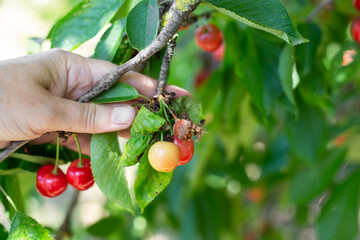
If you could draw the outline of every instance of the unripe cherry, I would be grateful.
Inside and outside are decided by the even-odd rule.
[[[180,158],[180,153],[179,149],[175,144],[170,142],[160,141],[151,146],[149,151],[148,154],[148,159],[151,166],[156,170],[160,172],[170,172],[174,170],[178,165]]]

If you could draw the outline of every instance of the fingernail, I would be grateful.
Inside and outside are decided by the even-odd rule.
[[[112,113],[111,120],[113,124],[121,125],[125,125],[130,123],[133,121],[135,113],[135,111],[133,107],[123,104],[125,105],[122,105],[113,109]]]

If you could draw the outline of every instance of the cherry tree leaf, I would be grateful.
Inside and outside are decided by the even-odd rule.
[[[121,158],[121,164],[124,166],[130,166],[136,164],[138,161],[138,159],[145,150],[150,142],[152,138],[154,133],[160,129],[164,124],[166,122],[163,118],[156,115],[146,108],[142,107],[138,113],[135,119],[131,128],[131,137],[127,143],[124,150],[123,154]]]
[[[132,203],[129,192],[127,179],[126,178],[125,170],[120,161],[121,155],[117,132],[111,133],[93,134],[90,146],[91,154],[91,167],[95,182],[106,197],[112,201],[117,203],[130,212],[134,214]]]
[[[149,162],[148,158],[148,154],[149,148],[148,148],[141,159],[140,164],[138,170],[137,177],[135,181],[134,192],[135,190],[135,197],[140,207],[142,212],[143,212],[146,206],[153,201],[156,196],[165,189],[170,182],[172,177],[172,172],[164,173],[166,172],[159,172],[152,168]]]
[[[18,211],[18,213],[17,211],[12,219],[10,230],[8,240],[17,240],[21,239],[36,240],[40,239],[45,240],[50,240],[54,239],[49,235],[49,232],[45,229],[37,222],[32,218]]]
[[[110,26],[101,38],[95,49],[94,56],[94,58],[108,61],[112,61],[120,45],[121,41],[123,38],[125,31],[126,18],[122,18],[114,22],[111,27]]]
[[[350,239],[354,239],[358,233],[358,214],[360,195],[360,176],[359,172],[356,172],[334,189],[334,191],[324,206],[316,224],[319,240],[327,240]]]
[[[284,40],[293,46],[299,44],[309,41],[301,36],[291,21],[285,8],[278,0],[255,1],[253,0],[205,0],[209,5],[219,11],[229,16],[246,24],[251,27],[259,29],[270,33]]]
[[[97,103],[110,103],[127,101],[135,99],[139,97],[141,97],[140,96],[136,89],[133,87],[129,85],[124,83],[118,82],[112,87],[107,91],[104,92],[95,98],[91,100],[92,102]]]
[[[130,12],[127,18],[126,28],[127,32],[131,45],[139,51],[143,49],[153,41],[157,35],[159,23],[159,7],[156,0],[143,0],[136,5]]]
[[[72,50],[74,49],[84,42],[95,36],[112,18],[125,1],[123,0],[84,0],[77,5],[65,16],[56,23],[51,30],[48,37],[51,39],[51,48],[61,48],[67,50]]]

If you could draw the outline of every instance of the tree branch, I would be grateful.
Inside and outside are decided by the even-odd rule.
[[[169,74],[170,67],[170,63],[172,59],[174,51],[175,46],[176,48],[176,43],[177,37],[176,35],[169,43],[166,50],[161,67],[160,73],[159,74],[158,85],[154,98],[156,98],[160,95],[163,95],[165,87],[167,83]]]
[[[67,212],[64,220],[61,226],[56,235],[55,239],[59,240],[62,239],[68,239],[70,236],[71,238],[71,228],[70,230],[71,224],[71,216],[74,209],[76,205],[79,198],[79,193],[81,193],[77,190],[76,190],[71,201]]]
[[[308,22],[314,21],[313,20],[322,9],[328,5],[333,3],[335,1],[333,0],[322,0],[312,12],[310,12],[310,14],[306,17],[305,21]]]
[[[89,102],[89,101],[108,89],[114,85],[119,79],[122,75],[131,70],[132,70],[140,64],[148,59],[153,55],[163,48],[167,43],[174,35],[177,31],[180,25],[189,15],[200,4],[200,0],[177,0],[172,3],[172,5],[169,11],[170,17],[167,23],[152,43],[142,50],[134,57],[127,62],[115,68],[111,71],[102,77],[102,79],[94,85],[92,89],[91,89],[75,101],[83,103]],[[10,147],[6,149],[0,153],[0,163],[7,157],[12,153],[22,146],[29,142],[29,140],[25,141],[12,142]]]

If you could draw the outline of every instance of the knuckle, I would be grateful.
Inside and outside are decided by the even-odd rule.
[[[85,104],[83,115],[84,119],[85,119],[84,124],[84,129],[88,132],[90,132],[95,131],[96,127],[96,123],[97,109],[95,104],[93,103],[87,103],[89,104]]]

